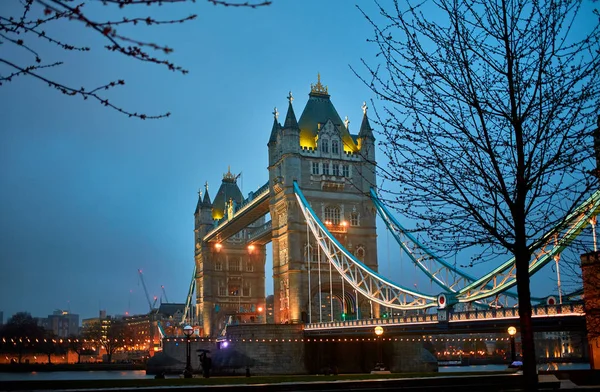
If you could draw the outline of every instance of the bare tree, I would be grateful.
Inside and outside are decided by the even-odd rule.
[[[589,174],[593,167],[592,135],[600,98],[600,31],[597,15],[589,26],[579,25],[583,0],[436,0],[431,2],[409,1],[402,7],[396,0],[387,8],[376,1],[379,15],[364,15],[374,28],[373,42],[378,48],[377,59],[362,62],[368,71],[356,73],[383,103],[376,110],[377,120],[384,136],[383,149],[389,161],[382,177],[398,183],[398,191],[391,195],[394,207],[403,214],[422,223],[416,228],[425,232],[436,247],[452,253],[475,247],[481,257],[473,261],[489,260],[502,253],[510,253],[515,257],[521,333],[523,345],[525,382],[529,391],[538,387],[532,326],[528,268],[532,253],[543,244],[535,241],[555,227],[598,186],[597,178]]]
[[[91,99],[129,116],[144,119],[156,119],[170,116],[169,112],[156,115],[149,115],[128,110],[109,100],[106,94],[108,90],[125,85],[125,80],[121,79],[109,81],[99,86],[78,86],[52,77],[47,69],[64,65],[64,61],[44,61],[42,53],[50,47],[67,52],[87,52],[95,48],[88,46],[78,46],[51,35],[46,29],[56,26],[64,26],[66,22],[75,28],[75,24],[91,29],[105,40],[104,49],[110,52],[116,52],[139,61],[161,65],[171,71],[186,74],[187,70],[166,59],[166,56],[174,50],[169,46],[146,41],[129,33],[121,33],[121,29],[128,31],[135,31],[134,27],[164,25],[182,23],[195,19],[195,14],[176,19],[161,20],[147,15],[131,17],[129,11],[137,6],[138,11],[143,5],[143,12],[147,13],[148,5],[154,9],[168,3],[194,3],[194,0],[83,0],[79,2],[71,0],[4,0],[16,3],[18,14],[12,15],[0,15],[0,43],[3,49],[0,59],[0,86],[23,76],[32,77],[68,96],[79,96],[85,99]],[[262,6],[269,5],[272,1],[254,1],[236,2],[217,0],[205,0],[215,5],[256,8]],[[112,17],[108,18],[98,11],[97,4],[115,8],[109,11]],[[31,60],[27,62],[20,61],[23,55],[22,51],[30,56]]]

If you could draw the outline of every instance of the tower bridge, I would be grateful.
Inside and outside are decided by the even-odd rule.
[[[347,119],[342,121],[319,77],[312,86],[300,118],[296,118],[291,91],[288,97],[287,111],[282,125],[276,108],[268,144],[269,181],[244,198],[236,183],[237,177],[228,170],[212,202],[207,185],[199,197],[195,212],[195,265],[187,307],[192,310],[204,336],[217,336],[229,322],[266,323],[265,282],[266,244],[272,243],[274,300],[273,307],[274,324],[303,323],[306,335],[358,333],[381,323],[395,331],[465,331],[471,328],[500,329],[519,318],[515,310],[505,308],[517,296],[509,290],[516,282],[513,258],[482,277],[470,276],[437,256],[408,233],[393,217],[379,200],[375,191],[376,177],[375,140],[364,103],[360,128],[354,134]],[[378,273],[376,215],[380,215],[403,250],[417,267],[439,286],[439,295],[424,294],[391,281]],[[559,255],[600,212],[600,193],[596,192],[558,226],[541,239],[543,245],[540,252],[532,257],[529,274],[534,274]],[[582,306],[565,303],[560,298],[537,298],[543,304],[535,310],[537,326],[562,325],[569,328],[581,326],[584,314]],[[450,311],[461,303],[468,311],[463,313]],[[378,318],[386,309],[393,317]],[[191,294],[196,289],[195,302]]]

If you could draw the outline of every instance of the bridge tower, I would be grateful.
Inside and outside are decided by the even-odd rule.
[[[329,306],[329,294],[333,291],[337,307],[337,319],[343,311],[349,317],[356,317],[356,298],[350,286],[346,284],[344,289],[340,277],[335,274],[330,288],[329,266],[312,238],[307,242],[307,226],[294,194],[293,183],[297,182],[313,209],[345,248],[352,252],[370,268],[377,271],[376,222],[376,213],[369,196],[369,188],[376,186],[375,159],[375,140],[367,115],[367,106],[363,103],[363,118],[358,134],[351,134],[348,120],[342,121],[330,98],[327,86],[322,86],[319,75],[317,83],[312,85],[306,105],[299,119],[296,119],[291,91],[288,97],[287,112],[282,126],[278,120],[277,109],[268,145],[269,160],[270,213],[272,224],[272,235],[275,323],[292,323],[304,321],[318,322],[321,315],[323,321],[329,321],[336,309]],[[360,317],[378,316],[378,306],[358,298]],[[318,256],[321,256],[321,277],[319,285]],[[327,311],[325,315],[319,312],[322,304]],[[309,279],[308,264],[311,271]]]
[[[223,175],[221,185],[212,204],[209,196],[207,183],[205,187],[204,196],[200,195],[194,215],[195,219],[196,305],[196,314],[204,336],[216,336],[229,320],[234,323],[255,322],[264,322],[259,308],[265,308],[265,273],[266,249],[265,245],[256,244],[248,245],[248,238],[254,227],[264,224],[264,216],[224,241],[208,242],[203,241],[204,236],[216,226],[221,220],[230,218],[236,206],[243,202],[242,194],[236,182],[238,178],[229,171]]]

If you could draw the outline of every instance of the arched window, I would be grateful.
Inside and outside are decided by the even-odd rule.
[[[365,259],[365,250],[363,246],[361,245],[360,245],[356,248],[355,255],[360,261],[364,261]]]
[[[332,142],[331,149],[333,154],[338,154],[339,152],[339,145],[337,140],[333,140]]]
[[[356,212],[352,212],[350,216],[350,225],[353,226],[359,226],[360,222],[359,218],[359,214]]]
[[[325,209],[325,216],[324,216],[326,223],[328,222],[331,224],[335,225],[339,225],[340,221],[340,211],[339,207],[335,206],[327,206]]]
[[[323,139],[320,143],[321,144],[321,148],[322,152],[327,153],[329,152],[329,143],[327,139]]]
[[[310,243],[312,244],[305,245],[305,257],[307,256],[309,261],[312,262],[318,262],[319,251],[318,248],[319,245],[315,243]]]

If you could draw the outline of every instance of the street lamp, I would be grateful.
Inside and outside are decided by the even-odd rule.
[[[515,337],[517,331],[515,327],[514,326],[510,326],[507,331],[510,337],[511,353],[511,365],[516,359]]]
[[[190,343],[190,338],[193,333],[194,333],[194,329],[189,325],[187,325],[183,328],[183,332],[186,337],[186,367],[184,371],[184,378],[192,378],[191,356]]]
[[[377,337],[377,344],[378,358],[378,362],[375,368],[375,370],[384,370],[385,368],[382,362],[382,356],[380,338],[384,331],[382,326],[376,326],[374,329],[375,334]]]

